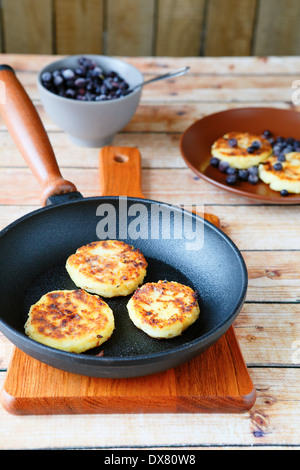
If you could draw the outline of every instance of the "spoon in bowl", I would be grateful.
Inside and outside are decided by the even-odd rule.
[[[173,71],[169,72],[165,74],[159,75],[152,78],[139,84],[128,90],[128,94],[129,93],[140,87],[142,87],[146,85],[147,84],[160,80],[168,78],[185,74],[190,68],[189,66],[186,67],[177,69]]]

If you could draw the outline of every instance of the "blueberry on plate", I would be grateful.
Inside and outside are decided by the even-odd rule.
[[[225,173],[226,172],[228,167],[229,167],[229,163],[225,161],[220,161],[218,168],[220,172],[221,171],[223,173]]]
[[[253,184],[253,185],[258,183],[259,179],[258,175],[250,173],[248,176],[248,182],[252,184]]]
[[[232,185],[237,183],[238,179],[237,174],[229,174],[226,179],[226,183]]]
[[[280,195],[284,197],[288,196],[289,193],[288,192],[286,189],[282,189],[284,190],[281,190],[280,194],[282,194]]]
[[[249,168],[248,167],[248,172],[249,174],[258,175],[258,166],[253,166]]]
[[[263,133],[264,137],[268,137],[266,138],[272,137],[272,132],[270,130],[266,129]]]
[[[210,165],[217,168],[219,166],[220,160],[216,157],[212,157],[210,160]]]
[[[244,169],[240,169],[239,171],[238,169],[238,176],[240,180],[245,181],[248,179],[248,170]]]
[[[228,168],[227,166],[226,173],[229,175],[233,175],[237,174],[237,170],[234,168],[229,166]]]
[[[282,169],[282,165],[279,161],[278,163],[275,163],[273,167],[275,171],[281,171]]]
[[[261,143],[258,141],[253,141],[251,145],[251,146],[254,150],[258,150],[261,146]]]
[[[237,146],[237,144],[238,144],[236,139],[234,138],[232,138],[228,140],[228,145],[233,148]]]

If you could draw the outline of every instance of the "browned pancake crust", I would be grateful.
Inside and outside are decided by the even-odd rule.
[[[235,157],[236,156],[241,157],[258,156],[263,154],[272,150],[272,146],[268,140],[260,136],[249,133],[244,133],[233,131],[226,134],[214,142],[213,149],[219,153],[219,154],[223,154],[228,157],[229,156]],[[250,147],[253,141],[258,141],[261,143],[261,147],[250,154],[247,150],[248,147]],[[236,139],[239,144],[235,147],[230,147],[229,143],[228,143],[230,139]]]
[[[106,303],[100,298],[89,294],[80,289],[72,291],[56,291],[46,294],[44,298],[44,302],[35,304],[31,310],[31,325],[41,334],[45,337],[50,337],[55,340],[59,340],[63,338],[70,337],[74,340],[84,337],[87,333],[92,335],[94,330],[98,331],[104,329],[108,321],[107,317],[103,312],[103,307],[106,307]],[[85,303],[85,309],[81,312],[84,316],[78,314],[78,303]],[[103,336],[99,335],[99,344],[102,337]]]
[[[274,170],[273,166],[278,162],[277,157],[270,157],[267,161],[262,164],[263,166],[264,171],[266,171],[272,173],[277,176],[275,177],[283,181],[289,181],[293,182],[297,180],[300,181],[300,166],[297,166],[293,165],[289,162],[288,161],[282,162],[282,169],[280,170]]]
[[[79,272],[88,278],[94,279],[98,279],[102,282],[108,283],[113,286],[118,284],[120,281],[124,281],[137,279],[140,275],[141,269],[146,269],[148,265],[141,251],[121,241],[115,240],[113,241],[100,241],[91,243],[78,249],[76,253],[72,255],[68,258],[68,264],[74,268],[78,269]],[[103,249],[111,250],[113,245],[116,249],[116,253],[119,259],[114,259],[108,255],[107,259],[104,252],[103,256],[91,255],[90,249],[100,247]],[[118,276],[116,279],[116,269],[118,272]]]
[[[162,329],[173,324],[178,322],[183,323],[185,320],[198,305],[197,295],[190,287],[174,282],[160,281],[156,283],[147,283],[135,291],[132,300],[136,315],[139,315],[144,324],[148,324]],[[152,302],[151,297],[158,294],[158,298],[154,302],[165,302],[163,297],[166,293],[174,295],[173,299],[168,299],[168,303],[172,303],[172,314],[167,318],[162,318],[152,307]]]

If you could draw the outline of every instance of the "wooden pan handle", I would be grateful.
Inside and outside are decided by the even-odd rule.
[[[5,89],[5,99],[0,100],[0,112],[9,131],[27,164],[39,182],[42,188],[42,204],[45,205],[48,197],[54,195],[76,191],[77,190],[73,183],[64,179],[61,174],[50,142],[41,120],[34,106],[19,80],[17,78],[13,69],[7,65],[0,65],[0,80],[4,81]]]
[[[100,188],[102,196],[123,196],[144,198],[141,188],[141,156],[139,150],[134,147],[127,147],[105,146],[100,151],[99,158],[100,180]]]

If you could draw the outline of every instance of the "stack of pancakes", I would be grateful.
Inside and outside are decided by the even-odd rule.
[[[271,142],[263,136],[256,135],[246,132],[229,132],[214,142],[211,151],[212,155],[222,161],[227,162],[230,166],[239,170],[246,169],[257,166],[259,178],[265,183],[269,185],[272,190],[281,192],[284,191],[288,193],[300,193],[300,152],[292,152],[286,153],[282,159],[278,160],[278,156],[274,155]]]

